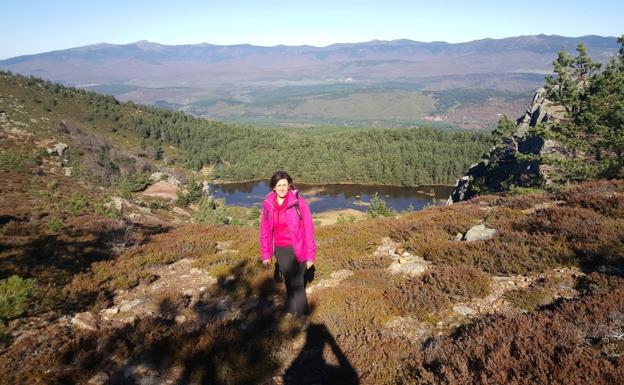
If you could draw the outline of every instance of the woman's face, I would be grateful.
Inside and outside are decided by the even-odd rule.
[[[288,191],[289,187],[288,180],[286,179],[280,179],[275,186],[274,190],[280,198],[284,198]]]

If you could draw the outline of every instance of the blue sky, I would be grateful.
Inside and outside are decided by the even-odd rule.
[[[526,0],[516,2],[435,0],[422,1],[316,0],[247,0],[211,1],[111,0],[105,1],[7,0],[0,7],[2,21],[0,25],[0,59],[104,42],[116,44],[125,44],[141,40],[147,40],[164,44],[193,44],[205,42],[215,44],[236,44],[245,43],[268,46],[280,44],[325,46],[333,43],[399,39],[403,38],[420,41],[445,41],[453,43],[486,38],[497,38],[544,33],[571,36],[589,35],[618,36],[624,34],[624,2],[611,0],[558,1]]]

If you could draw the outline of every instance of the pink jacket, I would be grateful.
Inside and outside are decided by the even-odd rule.
[[[308,205],[302,197],[298,197],[298,190],[290,190],[285,197],[286,208],[285,212],[289,230],[292,240],[292,244],[296,257],[299,262],[310,261],[315,261],[316,257],[316,246],[314,234],[314,226],[312,216]],[[263,208],[260,220],[260,238],[261,260],[270,260],[274,254],[273,223],[275,204],[275,197],[276,193],[273,191],[266,196],[263,204]]]

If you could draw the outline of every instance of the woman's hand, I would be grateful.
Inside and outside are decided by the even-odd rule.
[[[314,265],[314,261],[307,261],[306,264],[306,268],[309,269]]]

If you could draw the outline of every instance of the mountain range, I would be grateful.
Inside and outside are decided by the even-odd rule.
[[[552,62],[561,48],[572,52],[581,41],[596,61],[605,62],[618,51],[617,38],[596,36],[570,37],[537,35],[473,41],[455,44],[443,42],[421,42],[408,40],[378,41],[330,45],[325,47],[295,46],[212,45],[204,44],[171,46],[145,41],[122,45],[104,43],[57,51],[16,57],[0,61],[0,69],[111,94],[120,99],[184,110],[195,115],[226,120],[255,120],[339,123],[365,120],[440,121],[462,125],[448,108],[440,108],[446,95],[435,94],[458,89],[481,90],[477,98],[459,100],[449,107],[475,106],[492,110],[492,103],[503,103],[494,117],[501,113],[518,114],[527,103],[528,94],[543,83],[543,76],[552,72]],[[409,104],[397,110],[397,99],[407,100]],[[478,124],[492,124],[491,114]],[[466,115],[466,110],[454,115]],[[501,100],[500,92],[507,93]]]

